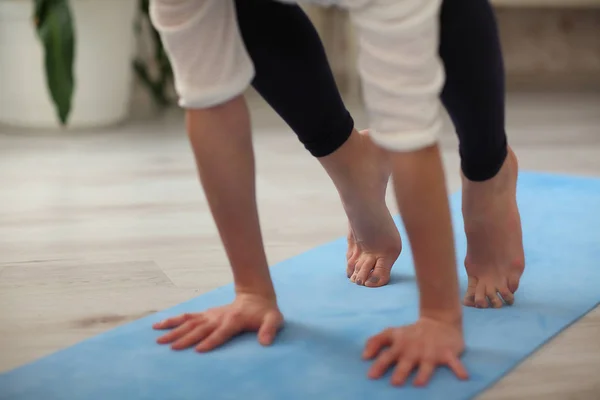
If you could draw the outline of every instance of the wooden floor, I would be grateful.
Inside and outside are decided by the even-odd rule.
[[[0,371],[11,369],[123,323],[176,304],[230,281],[230,273],[203,195],[196,178],[192,156],[185,137],[180,113],[175,111],[157,120],[140,120],[99,132],[32,132],[0,127],[0,354]],[[260,101],[252,100],[260,207],[268,253],[272,262],[280,261],[345,234],[345,220],[334,188],[317,162],[308,155],[281,121]],[[517,152],[523,169],[563,172],[600,176],[600,94],[516,94],[509,96],[508,123],[510,140]],[[600,399],[600,313],[597,309],[530,358],[480,398],[485,399]],[[450,188],[459,189],[457,143],[449,128],[442,140]],[[365,119],[360,107],[353,107],[358,125],[364,127]]]

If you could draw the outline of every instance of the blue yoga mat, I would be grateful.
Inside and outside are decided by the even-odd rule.
[[[160,333],[150,329],[153,322],[185,312],[192,312],[229,302],[233,296],[231,285],[224,287],[167,310],[122,326],[0,376],[0,399],[112,399],[255,399],[259,400],[356,399],[470,399],[499,379],[545,342],[600,303],[600,270],[597,266],[600,248],[600,179],[523,173],[519,182],[519,199],[523,220],[527,265],[514,306],[496,310],[465,309],[466,339],[468,347],[463,359],[471,375],[470,381],[459,382],[445,368],[437,371],[430,386],[421,390],[410,386],[395,388],[389,385],[389,373],[383,380],[371,381],[365,377],[370,363],[360,360],[365,340],[388,326],[412,323],[417,316],[417,291],[408,247],[394,268],[392,284],[382,288],[371,289],[351,284],[345,277],[345,240],[339,239],[274,266],[273,273],[282,309],[287,319],[287,325],[271,348],[264,348],[257,344],[255,334],[243,335],[217,351],[202,355],[192,351],[176,352],[154,343]],[[452,201],[459,260],[464,258],[465,242],[462,227],[459,196],[454,194]],[[467,283],[461,267],[462,291]]]

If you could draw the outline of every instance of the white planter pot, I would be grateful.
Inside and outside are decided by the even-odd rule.
[[[135,38],[133,23],[137,7],[137,0],[71,0],[70,4],[76,30],[75,73],[76,85],[68,124],[70,128],[85,128],[112,125],[125,119],[128,114],[133,75],[132,60],[135,48]],[[42,44],[38,41],[32,19],[34,0],[0,0],[0,123],[29,128],[59,128],[57,115],[46,85]]]

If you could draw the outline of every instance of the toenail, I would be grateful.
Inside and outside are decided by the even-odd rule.
[[[378,283],[380,279],[379,277],[373,276],[369,278],[369,282],[374,283]]]
[[[357,279],[356,283],[359,285],[362,285],[363,283],[361,279]]]

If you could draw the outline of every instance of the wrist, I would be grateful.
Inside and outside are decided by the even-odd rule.
[[[463,310],[460,300],[458,280],[447,280],[443,281],[436,279],[432,279],[421,284],[420,289],[421,294],[420,299],[420,316],[429,318],[455,325],[462,325]]]
[[[259,295],[263,297],[275,297],[275,291],[270,274],[270,270],[267,262],[266,257],[255,257],[251,260],[241,263],[232,263],[232,269],[234,281],[234,285],[236,294],[248,294]]]
[[[260,297],[264,299],[276,301],[276,293],[273,285],[270,280],[267,282],[252,282],[244,283],[236,282],[234,287],[236,296],[248,296],[248,295]]]
[[[420,318],[425,318],[441,322],[455,326],[462,330],[463,318],[462,308],[459,303],[455,306],[448,307],[430,308],[425,308],[421,307],[420,312]]]

